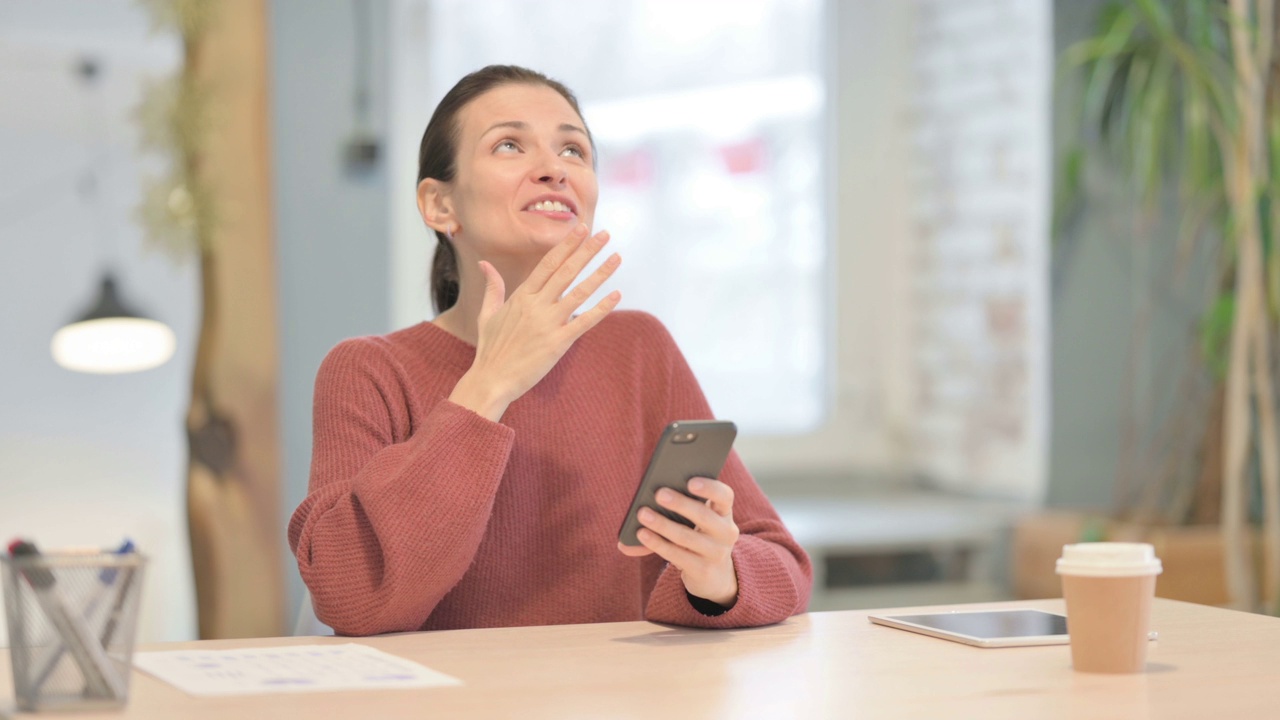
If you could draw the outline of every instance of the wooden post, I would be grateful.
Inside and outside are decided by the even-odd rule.
[[[1231,0],[1231,39],[1235,77],[1235,98],[1239,124],[1224,157],[1225,177],[1233,222],[1233,234],[1238,256],[1235,291],[1236,305],[1232,331],[1226,402],[1223,526],[1226,542],[1228,581],[1234,607],[1255,611],[1258,601],[1247,524],[1250,453],[1255,427],[1251,400],[1262,400],[1250,369],[1254,346],[1260,339],[1254,329],[1258,323],[1265,323],[1267,309],[1257,200],[1264,138],[1262,116],[1265,89],[1261,83],[1256,50],[1250,31],[1257,5],[1249,0]],[[1259,437],[1262,443],[1275,442],[1274,438]]]
[[[184,160],[214,199],[213,220],[198,227],[202,320],[193,375],[191,403],[187,418],[190,453],[187,502],[201,639],[284,635],[285,623],[280,521],[281,471],[277,401],[278,343],[268,120],[268,62],[265,0],[238,0],[219,4],[209,26],[197,37],[186,37],[186,73],[206,97],[207,130]]]
[[[1263,265],[1259,270],[1258,302],[1263,307],[1255,322],[1254,378],[1259,426],[1261,485],[1263,509],[1263,582],[1262,603],[1265,612],[1280,613],[1280,446],[1280,431],[1277,427],[1277,398],[1272,377],[1272,335],[1276,328],[1275,319],[1271,316],[1266,287],[1267,268]],[[1268,155],[1266,118],[1268,93],[1278,91],[1274,85],[1269,92],[1265,82],[1280,80],[1280,55],[1276,50],[1277,14],[1274,0],[1257,0],[1257,67],[1260,75],[1254,100],[1257,104],[1256,169],[1261,191],[1280,178],[1272,178]],[[1272,207],[1272,253],[1277,252],[1274,245],[1280,227],[1275,221],[1280,218],[1280,211]],[[1280,112],[1280,102],[1276,102],[1271,112]],[[1280,148],[1270,148],[1270,152],[1280,152]]]

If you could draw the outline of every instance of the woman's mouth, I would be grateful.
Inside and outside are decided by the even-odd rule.
[[[558,219],[567,219],[575,216],[574,210],[568,205],[560,201],[552,200],[542,200],[530,204],[525,209],[526,212],[534,212]]]

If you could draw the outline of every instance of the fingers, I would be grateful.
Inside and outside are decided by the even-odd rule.
[[[622,259],[616,253],[609,257],[594,272],[565,296],[565,292],[586,266],[610,240],[607,230],[585,239],[586,225],[579,224],[564,241],[559,244],[542,259],[520,289],[527,292],[544,295],[544,299],[551,302],[559,302],[566,318],[581,306],[619,267]],[[599,310],[590,321],[581,323],[582,327],[575,337],[586,331],[617,305],[620,295],[616,294],[610,302],[603,301],[594,308]]]
[[[728,496],[729,514],[722,514],[705,502],[694,499],[669,489],[661,489],[656,496],[658,504],[694,523],[695,528],[691,529],[650,510],[648,516],[643,509],[640,515],[642,524],[654,530],[669,540],[708,557],[720,556],[722,550],[731,549],[741,533],[731,517],[732,489],[720,482],[702,479],[707,483],[704,487],[721,498]],[[724,488],[714,488],[709,483],[714,483]]]
[[[694,524],[697,531],[710,536],[716,541],[731,546],[738,538],[738,528],[729,516],[718,513],[705,502],[701,502],[669,489],[662,489],[657,494],[657,500],[659,505],[687,519]],[[664,533],[662,533],[671,539],[679,540]]]
[[[569,256],[580,247],[587,234],[588,230],[585,224],[580,223],[571,230],[564,240],[547,253],[538,264],[521,288],[535,293],[541,291],[547,282]]]
[[[728,485],[715,479],[694,477],[690,480],[687,486],[689,492],[708,501],[712,510],[725,517],[732,517],[732,510],[734,498],[733,489]]]
[[[590,275],[565,296],[562,301],[566,312],[572,313],[588,299],[617,269],[621,263],[621,257],[615,253],[608,258]]]
[[[643,546],[658,555],[671,564],[682,570],[692,567],[699,557],[688,550],[673,543],[652,530],[642,528],[637,531],[637,538],[642,542]]]
[[[731,505],[729,514],[722,513],[710,505],[710,501],[700,501],[669,489],[663,489],[658,492],[656,497],[658,504],[688,519],[696,525],[699,529],[709,533],[728,535],[727,531],[720,532],[727,528],[734,527],[731,517]]]
[[[717,481],[706,478],[696,478],[699,492],[714,497],[703,500],[691,498],[665,487],[657,493],[658,503],[694,522],[696,528],[690,528],[649,508],[642,508],[638,516],[643,527],[635,534],[643,546],[679,569],[687,591],[696,596],[725,605],[733,605],[739,591],[732,553],[740,534],[738,528],[730,516],[732,508],[732,490]],[[723,509],[729,514],[721,514],[717,509]],[[713,502],[721,507],[712,508]]]
[[[607,231],[602,231],[580,243],[578,247],[557,267],[542,288],[542,292],[550,294],[555,300],[559,300],[575,279],[582,271],[590,261],[607,243],[610,237]]]
[[[716,560],[727,554],[730,548],[717,539],[724,532],[719,532],[714,535],[705,528],[700,526],[696,529],[690,528],[648,508],[642,508],[638,515],[641,524],[667,541],[688,551],[697,556],[711,560]]]
[[[619,551],[623,554],[630,557],[641,557],[653,554],[653,551],[643,546],[633,546],[625,545],[619,540],[618,545]]]
[[[621,299],[621,292],[616,290],[607,295],[591,309],[579,315],[567,324],[572,338],[576,339],[596,325],[610,312],[616,308]]]

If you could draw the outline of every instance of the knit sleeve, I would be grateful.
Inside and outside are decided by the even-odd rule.
[[[724,613],[712,616],[702,614],[689,603],[678,567],[666,565],[650,595],[645,614],[647,620],[678,625],[713,628],[751,627],[779,622],[807,608],[812,586],[812,568],[808,556],[791,535],[737,453],[733,450],[719,478],[734,490],[733,516],[741,534],[732,552],[739,588],[738,600]],[[650,319],[652,342],[666,351],[669,394],[666,422],[713,418],[709,405],[686,360],[665,328],[655,319]]]
[[[445,594],[457,583],[471,563],[483,536],[514,440],[514,431],[446,400],[438,400],[406,438],[407,417],[405,393],[389,354],[371,339],[355,339],[340,344],[325,358],[317,375],[314,405],[314,441],[309,493],[290,519],[288,538],[319,619],[344,636],[418,630]]]

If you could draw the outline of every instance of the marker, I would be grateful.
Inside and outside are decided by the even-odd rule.
[[[32,588],[41,608],[57,630],[63,642],[79,666],[86,681],[88,695],[111,699],[117,699],[123,697],[109,659],[102,647],[82,620],[68,609],[56,586],[56,580],[51,570],[32,563],[22,563],[17,566]],[[41,556],[34,544],[16,539],[8,548],[12,557],[34,559]]]

